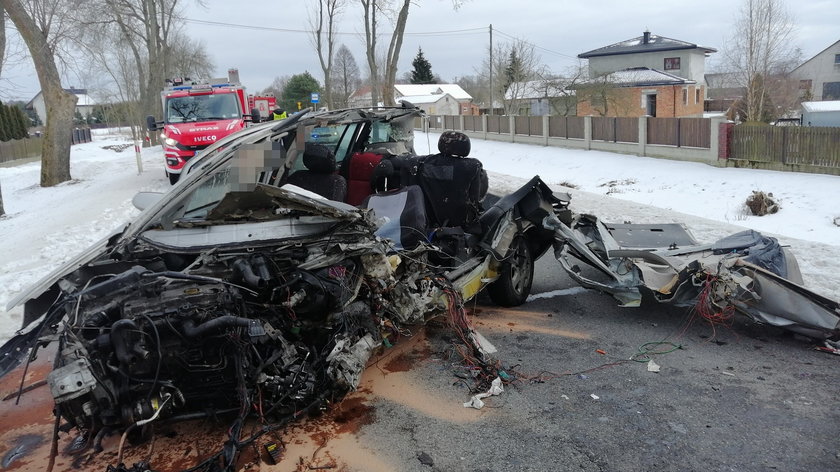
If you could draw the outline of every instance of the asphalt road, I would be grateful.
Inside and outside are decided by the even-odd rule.
[[[539,261],[532,294],[545,294],[513,310],[495,307],[483,296],[469,306],[475,328],[497,347],[500,368],[517,379],[499,396],[489,397],[483,410],[462,407],[470,396],[467,382],[454,374],[465,372],[454,351],[453,334],[443,323],[431,323],[382,352],[366,369],[359,389],[323,415],[266,435],[243,451],[237,471],[442,471],[840,471],[840,416],[837,406],[840,357],[813,350],[814,343],[775,328],[755,325],[741,316],[730,325],[713,327],[683,310],[644,303],[642,308],[618,308],[611,297],[576,287],[549,254]],[[0,406],[2,470],[45,471],[53,422],[49,389],[37,388],[23,396],[19,407],[12,399]],[[124,462],[129,465],[149,456],[154,470],[187,470],[217,450],[225,442],[229,419],[208,419],[155,428],[155,440],[126,448]],[[78,456],[60,454],[54,471],[104,471],[107,464],[116,464],[120,436],[105,437],[102,453]],[[654,356],[662,371],[649,373],[646,363],[629,361],[644,343],[671,341],[681,348]],[[52,356],[43,352],[41,364],[30,369],[29,382],[45,377]],[[269,458],[264,447],[274,440],[285,449],[277,465]],[[6,376],[0,386],[3,393],[17,390],[19,377]],[[62,435],[58,449],[63,452],[72,442],[73,435]],[[244,428],[248,436],[261,426],[253,421]]]
[[[840,357],[813,350],[815,343],[773,327],[759,326],[740,316],[729,326],[712,327],[684,310],[647,304],[640,308],[619,308],[609,296],[577,288],[548,253],[539,261],[532,294],[561,290],[558,296],[536,299],[514,310],[496,308],[482,297],[473,306],[475,327],[497,346],[502,365],[529,377],[542,373],[542,383],[523,378],[507,387],[501,396],[488,398],[482,411],[462,407],[470,395],[445,358],[451,346],[446,328],[432,327],[367,370],[360,390],[339,408],[339,426],[332,435],[316,436],[311,427],[285,432],[290,448],[284,461],[301,469],[332,465],[338,470],[462,471],[673,471],[817,471],[840,470],[840,414],[838,408]],[[647,364],[627,361],[644,342],[671,341],[682,348],[653,357],[661,367],[660,373],[647,372]],[[322,449],[313,451],[312,459],[299,438],[308,434]]]

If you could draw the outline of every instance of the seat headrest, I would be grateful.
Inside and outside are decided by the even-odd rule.
[[[315,143],[306,143],[303,156],[303,162],[307,169],[316,173],[329,174],[335,172],[336,168],[336,163],[335,156],[332,150],[323,145]]]
[[[455,131],[444,131],[439,138],[438,146],[439,152],[448,155],[460,157],[466,157],[469,155],[471,148],[470,140],[468,136],[463,133]]]

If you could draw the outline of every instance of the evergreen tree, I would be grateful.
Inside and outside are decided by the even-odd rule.
[[[28,121],[29,121],[24,112],[20,107],[16,105],[12,108],[14,112],[18,139],[28,138]]]
[[[512,48],[510,54],[507,65],[504,72],[504,80],[505,78],[504,87],[506,92],[510,85],[516,82],[520,82],[524,80],[524,74],[522,62],[520,58],[517,54],[515,48]]]
[[[0,141],[8,141],[13,138],[11,138],[11,132],[8,118],[7,117],[7,106],[0,101]]]
[[[432,72],[431,65],[427,59],[424,56],[422,48],[418,47],[418,52],[412,62],[413,69],[411,72],[411,78],[410,80],[412,84],[432,84],[436,82]]]
[[[297,103],[300,102],[302,108],[306,108],[311,106],[311,92],[321,92],[321,87],[317,80],[307,71],[302,74],[293,75],[289,80],[283,90],[281,105],[289,114],[298,111]]]

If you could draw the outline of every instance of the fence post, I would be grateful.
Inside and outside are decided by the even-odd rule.
[[[464,115],[458,115],[459,128],[458,130],[462,132],[464,132],[465,131],[464,126],[465,121],[464,119]]]
[[[488,133],[487,129],[488,115],[480,115],[481,119],[483,134],[483,140],[487,140]]]
[[[638,136],[639,156],[646,156],[647,137],[648,117],[645,115],[638,117],[639,122],[638,125]]]
[[[725,118],[719,117],[712,117],[710,120],[710,144],[709,149],[710,157],[710,161],[714,161],[718,159],[724,159],[728,157],[729,151],[727,142],[729,129],[726,125],[727,121]]]
[[[676,118],[677,120],[676,144],[677,148],[681,147],[681,127],[682,119],[680,118]]]
[[[592,115],[584,116],[584,137],[586,148],[587,150],[591,150],[592,132],[592,117]]]
[[[784,126],[786,127],[782,127],[782,144],[781,161],[783,164],[787,164],[788,144],[788,127]]]
[[[514,115],[511,115],[507,116],[509,123],[509,128],[510,142],[515,142],[515,117]]]
[[[543,141],[545,146],[548,146],[549,138],[549,115],[543,115],[542,117],[542,121]]]

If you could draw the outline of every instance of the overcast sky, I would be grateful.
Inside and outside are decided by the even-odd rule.
[[[542,62],[556,75],[577,64],[577,54],[638,36],[647,28],[654,34],[690,42],[722,51],[741,3],[735,0],[675,1],[651,0],[632,1],[622,0],[466,0],[457,11],[450,0],[416,0],[410,10],[399,66],[398,76],[411,69],[411,61],[421,46],[435,73],[447,82],[464,75],[472,75],[487,53],[489,24],[493,24],[495,44],[517,37],[534,44]],[[274,77],[310,71],[320,82],[324,79],[308,34],[300,31],[309,29],[308,9],[315,1],[275,0],[243,0],[235,1],[205,0],[206,6],[199,7],[188,1],[183,14],[188,20],[185,27],[188,34],[204,43],[215,63],[217,76],[223,76],[229,67],[238,67],[242,81],[251,92],[267,87]],[[800,0],[786,2],[796,21],[795,45],[801,48],[807,59],[840,39],[840,8],[837,0]],[[347,44],[361,69],[365,71],[364,28],[359,2],[349,0],[340,24],[338,42]],[[39,89],[33,68],[21,65],[4,71],[0,98],[30,99]],[[85,80],[69,74],[64,85],[86,86]],[[203,21],[260,27],[265,29],[208,24]],[[387,48],[388,37],[380,37],[380,43]],[[720,55],[719,51],[709,59],[712,64]]]

